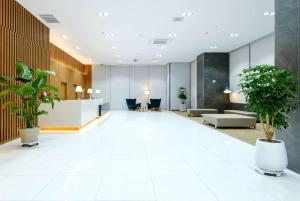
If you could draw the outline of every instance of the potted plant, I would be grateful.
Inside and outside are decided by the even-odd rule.
[[[58,92],[58,89],[48,84],[47,83],[47,76],[56,76],[55,72],[37,69],[36,71],[30,69],[27,65],[20,61],[16,61],[16,77],[4,76],[0,76],[0,85],[4,88],[0,93],[0,98],[5,98],[8,94],[13,93],[17,95],[18,99],[9,100],[2,105],[2,108],[10,107],[12,113],[23,119],[25,123],[25,128],[19,128],[19,132],[23,146],[28,146],[37,145],[39,141],[38,140],[40,130],[38,126],[37,117],[40,115],[44,115],[48,112],[44,110],[39,110],[39,108],[42,103],[51,104],[53,109],[55,101],[61,101],[58,95],[51,92]]]
[[[275,66],[267,65],[259,65],[257,66],[244,69],[240,75],[241,79],[239,86],[245,95],[247,104],[247,108],[259,115],[262,126],[266,135],[266,139],[257,139],[255,150],[255,159],[258,172],[263,174],[280,175],[282,174],[283,170],[287,168],[288,161],[285,144],[282,140],[273,139],[277,129],[286,129],[289,125],[288,116],[287,118],[288,113],[294,110],[296,94],[298,87],[292,73],[288,71]]]
[[[180,100],[180,109],[178,109],[182,112],[185,112],[186,110],[186,105],[187,93],[187,89],[183,87],[179,87],[177,90],[177,96]]]

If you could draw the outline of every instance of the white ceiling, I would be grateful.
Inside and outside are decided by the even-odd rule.
[[[203,52],[225,52],[230,51],[274,31],[274,16],[264,16],[264,11],[274,12],[274,0],[17,0],[50,28],[50,41],[84,63],[115,64],[120,62],[130,64],[133,59],[138,59],[138,63],[145,64],[153,63],[154,57],[160,65],[170,62],[190,62]],[[153,38],[168,38],[169,33],[176,33],[177,37],[168,44],[166,49],[161,49],[160,45],[149,44]],[[52,14],[59,20],[61,24],[46,24],[38,15],[40,14]],[[193,12],[193,16],[187,17],[181,22],[172,22],[172,18],[180,15],[187,11]],[[109,12],[109,17],[99,17],[98,12]],[[229,37],[230,33],[240,33],[238,38]],[[115,37],[109,38],[102,33],[113,33]],[[68,38],[64,40],[62,36],[67,34]],[[217,46],[217,49],[210,49],[210,46]],[[113,45],[119,49],[113,50]],[[156,57],[159,53],[163,57]],[[75,49],[77,45],[81,50]]]

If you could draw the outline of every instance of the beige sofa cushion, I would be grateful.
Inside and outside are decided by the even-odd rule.
[[[249,127],[254,128],[256,125],[256,118],[243,115],[233,114],[203,114],[204,123],[212,124],[213,125],[217,128],[218,127]]]
[[[227,114],[237,114],[244,115],[252,117],[257,118],[257,122],[259,119],[257,113],[253,112],[238,110],[224,110],[224,113]]]
[[[203,113],[204,114],[217,114],[218,112],[218,110],[216,109],[188,109],[187,112],[188,116],[197,117],[201,117]]]

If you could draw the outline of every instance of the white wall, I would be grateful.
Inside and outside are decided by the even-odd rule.
[[[275,61],[275,47],[274,49],[275,43],[275,38],[273,33],[269,35],[257,40],[238,49],[231,52],[230,55],[230,88],[232,92],[230,95],[230,101],[234,103],[245,103],[245,98],[243,94],[239,93],[239,90],[237,86],[240,81],[240,79],[237,75],[242,72],[242,70],[250,66],[265,64],[274,65]]]
[[[111,67],[111,96],[110,105],[111,109],[122,109],[122,110],[127,108],[125,99],[130,97],[129,96],[129,70],[129,66],[115,66]]]
[[[177,97],[177,89],[180,87],[185,87],[188,91],[187,108],[190,108],[190,96],[191,80],[190,63],[170,63],[170,89],[170,110],[177,110],[179,109],[180,101]]]
[[[162,98],[161,107],[162,109],[166,109],[167,101],[167,67],[162,65],[152,66],[132,66],[128,65],[116,66],[112,66],[95,65],[93,68],[92,85],[93,89],[101,89],[101,97],[106,101],[110,102],[110,109],[120,110],[127,109],[125,98],[136,98],[138,103],[142,103],[145,107],[146,103],[144,91],[148,89],[150,90],[150,98]]]
[[[191,63],[191,108],[193,109],[197,109],[197,59],[195,60]]]

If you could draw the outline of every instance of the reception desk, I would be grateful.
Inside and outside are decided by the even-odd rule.
[[[52,111],[51,105],[45,104],[41,105],[40,109],[48,111],[48,115],[43,115],[39,117],[39,125],[42,130],[79,130],[85,126],[99,117],[99,105],[106,104],[100,99],[88,99],[86,100],[67,100],[55,103],[54,109]]]

